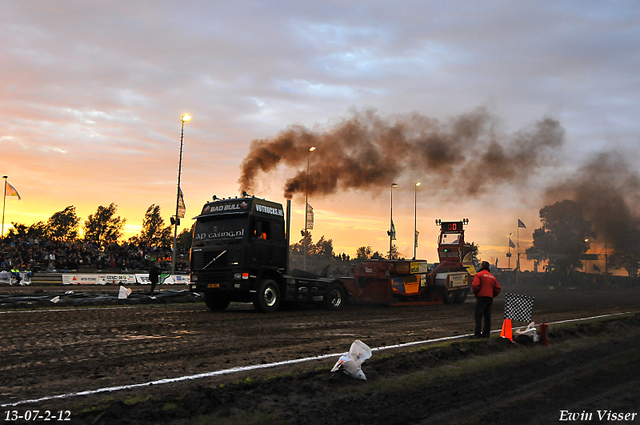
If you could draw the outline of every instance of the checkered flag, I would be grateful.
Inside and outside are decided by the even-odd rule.
[[[529,296],[507,293],[505,299],[504,318],[517,321],[530,322],[532,314],[534,298]]]

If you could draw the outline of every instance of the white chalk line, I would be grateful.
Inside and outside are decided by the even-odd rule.
[[[148,386],[159,385],[219,376],[242,372],[294,364],[323,359],[340,357],[345,352],[308,357],[265,364],[244,366],[192,375],[157,380],[144,383],[109,387],[72,393],[61,394],[33,399],[24,400],[10,403],[0,404],[0,408],[9,407],[13,407],[25,404],[30,404],[47,401],[63,399],[109,392],[134,389]],[[474,334],[459,335],[428,340],[419,341],[372,348],[371,351],[380,351],[434,343],[469,337]],[[633,314],[639,313],[637,311],[630,311],[632,312],[613,313],[583,318],[570,319],[554,322],[549,322],[549,324],[559,324],[579,321],[583,321],[615,316]],[[512,328],[517,329],[526,328],[526,326]],[[499,332],[501,330],[493,330],[492,333]]]
[[[22,314],[29,313],[52,312],[57,312],[80,311],[85,311],[93,309],[108,310],[123,309],[127,309],[136,308],[136,306],[124,306],[120,307],[90,307],[79,309],[81,308],[64,308],[46,309],[24,310],[16,311],[12,310],[6,311],[0,311],[0,314]]]

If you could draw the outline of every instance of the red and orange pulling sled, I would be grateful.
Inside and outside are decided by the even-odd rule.
[[[450,222],[435,221],[441,230],[438,240],[439,263],[431,268],[425,260],[368,260],[356,266],[354,270],[354,277],[341,279],[350,295],[350,299],[357,303],[374,303],[394,306],[409,305],[423,305],[449,303],[463,303],[471,288],[472,279],[476,272],[473,262],[474,251],[472,247],[466,246],[464,238],[464,225],[468,224],[468,218],[460,221]]]

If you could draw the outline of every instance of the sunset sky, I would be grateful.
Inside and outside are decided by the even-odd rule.
[[[211,196],[226,197],[240,195],[241,167],[253,140],[268,141],[295,125],[320,135],[330,133],[344,121],[371,113],[390,125],[417,117],[447,131],[458,118],[479,113],[487,119],[489,130],[463,149],[468,158],[464,174],[433,173],[438,164],[406,162],[390,181],[360,188],[340,184],[336,192],[310,197],[316,220],[312,238],[333,238],[335,251],[354,255],[357,247],[367,245],[383,253],[389,249],[390,184],[395,182],[393,210],[400,252],[412,257],[415,181],[425,182],[415,191],[419,237],[418,257],[435,261],[436,220],[470,219],[466,238],[481,246],[481,258],[506,267],[509,232],[527,248],[533,229],[540,227],[539,210],[553,201],[545,190],[571,176],[597,153],[615,151],[630,164],[638,164],[640,124],[640,5],[634,1],[599,2],[429,1],[268,1],[33,1],[0,1],[0,170],[23,198],[6,197],[5,233],[12,222],[33,224],[72,204],[83,221],[101,205],[117,204],[119,215],[127,219],[126,237],[137,234],[147,207],[160,204],[166,222],[174,214],[180,142],[180,117],[187,112],[194,117],[185,125],[182,184],[187,210],[186,228]],[[535,166],[521,170],[518,178],[495,179],[473,161],[491,141],[514,150],[545,118],[554,121],[562,131],[562,144],[539,152]],[[283,163],[268,173],[256,170],[255,195],[284,203],[284,182],[307,168],[306,158],[290,165]],[[304,196],[299,192],[293,196],[293,241],[297,240],[303,225]],[[310,171],[330,160],[328,144],[309,155]],[[460,186],[460,176],[473,176]],[[516,228],[520,218],[528,228]]]

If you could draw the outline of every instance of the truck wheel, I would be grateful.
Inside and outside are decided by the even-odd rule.
[[[343,286],[339,283],[335,282],[331,282],[328,287],[325,298],[325,305],[327,309],[332,310],[338,310],[342,308],[344,303],[346,299],[346,293]]]
[[[468,294],[468,290],[458,290],[460,291],[455,291],[457,292],[455,300],[456,303],[460,303],[460,304],[464,303],[466,299]]]
[[[445,304],[450,304],[455,302],[456,298],[456,292],[458,291],[449,291],[445,289],[444,287],[442,296]]]
[[[204,296],[205,303],[211,311],[223,311],[230,305],[230,301],[227,295],[221,294],[214,295],[205,291]]]
[[[280,303],[280,290],[277,284],[272,279],[265,279],[260,282],[257,292],[254,296],[253,303],[255,308],[261,312],[268,313],[277,310]]]

